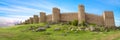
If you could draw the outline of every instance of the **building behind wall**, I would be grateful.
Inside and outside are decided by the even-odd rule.
[[[78,12],[73,12],[61,13],[59,8],[53,8],[52,10],[52,14],[46,15],[46,13],[44,12],[40,12],[40,17],[38,18],[39,17],[34,15],[33,19],[32,17],[33,21],[29,21],[32,23],[45,22],[56,22],[57,23],[62,22],[66,22],[76,20],[78,20],[79,25],[82,21],[83,21],[87,23],[93,23],[98,25],[102,25],[108,27],[109,26],[113,27],[112,26],[114,27],[115,25],[113,12],[111,11],[105,11],[104,10],[103,15],[100,16],[88,13],[85,12],[85,10],[84,5],[79,5],[78,8]]]

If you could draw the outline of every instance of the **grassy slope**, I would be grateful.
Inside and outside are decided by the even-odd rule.
[[[66,30],[56,31],[52,30],[56,27],[64,27],[65,28],[67,26],[71,26],[69,25],[56,25],[58,24],[54,25],[51,25],[51,28],[48,28],[47,31],[41,32],[34,32],[26,30],[29,28],[27,27],[34,26],[43,26],[46,24],[32,24],[30,25],[18,25],[13,27],[5,28],[0,28],[0,40],[105,40],[110,39],[110,36],[113,36],[114,37],[114,35],[118,35],[119,34],[120,35],[120,31],[116,31],[106,32],[99,33],[91,32],[87,31],[89,32],[85,31],[87,32],[81,31],[77,33],[74,32],[68,33],[63,32]],[[115,38],[113,39],[116,40],[120,40],[119,37],[120,39],[120,36],[118,36]],[[50,35],[47,35],[47,33],[50,33]]]

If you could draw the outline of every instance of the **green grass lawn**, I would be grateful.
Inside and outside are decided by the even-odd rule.
[[[23,25],[19,25],[11,27],[5,28],[0,28],[0,40],[109,40],[113,35],[113,38],[115,34],[116,35],[118,35],[118,36],[115,36],[116,37],[114,38],[112,39],[116,40],[120,40],[120,36],[119,36],[120,35],[120,31],[116,31],[104,32],[99,32],[99,33],[87,31],[82,31],[75,33],[77,32],[72,32],[66,33],[65,31],[67,30],[55,31],[54,32],[54,28],[59,27],[63,27],[63,29],[67,27],[65,26],[72,26],[70,25],[61,25],[57,24],[55,25],[51,25],[50,24],[51,28],[49,28],[45,31],[41,32],[34,32],[27,30],[30,26],[43,26],[46,24],[42,23],[40,24],[35,24]]]

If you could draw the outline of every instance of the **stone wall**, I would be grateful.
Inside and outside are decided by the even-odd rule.
[[[89,23],[100,25],[103,25],[103,17],[98,15],[90,14],[86,13],[86,22]]]
[[[81,24],[83,21],[86,22],[85,16],[86,18],[85,14],[85,10],[84,5],[79,5],[78,8],[78,24]]]
[[[56,23],[60,22],[64,22],[69,21],[78,20],[79,25],[82,21],[85,21],[87,23],[91,23],[99,25],[103,25],[107,27],[110,26],[115,26],[114,17],[113,12],[111,11],[106,11],[102,14],[104,15],[96,15],[88,13],[85,12],[85,10],[84,5],[79,5],[78,8],[78,12],[72,12],[64,13],[60,13],[60,9],[58,8],[53,8],[52,10],[52,14],[50,15],[46,15],[46,13],[44,12],[40,12],[40,17],[37,16],[39,15],[34,15],[33,18],[31,18],[25,21],[24,23],[30,24],[35,23],[39,23],[39,21],[42,22],[56,22]],[[33,19],[33,20],[32,21],[32,19]]]
[[[30,24],[33,24],[33,18],[31,16],[29,20]]]
[[[52,15],[52,22],[58,23],[60,20],[60,9],[57,8],[53,8],[53,9],[52,13],[53,11]]]
[[[52,22],[52,15],[47,15],[46,18],[47,23],[48,22]]]
[[[114,17],[114,16],[112,11],[104,11],[103,16],[104,21],[104,25],[107,27],[110,26],[108,27],[112,26],[110,27],[115,26]]]
[[[39,23],[39,19],[38,15],[34,15],[33,18],[33,23]]]
[[[40,19],[42,19],[38,21],[42,22],[46,22],[46,13],[44,12],[40,12]]]
[[[61,13],[61,17],[60,21],[69,21],[78,20],[78,16],[77,12],[75,13]]]

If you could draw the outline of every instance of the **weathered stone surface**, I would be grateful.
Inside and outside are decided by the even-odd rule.
[[[40,12],[40,20],[38,21],[42,22],[46,22],[46,13],[44,12]]]
[[[78,8],[78,22],[79,24],[83,22],[81,21],[85,21],[86,17],[85,19],[85,12],[84,5],[79,5]]]
[[[114,15],[112,11],[106,11],[103,13],[103,15],[100,16],[100,15],[94,15],[94,14],[90,14],[85,12],[85,8],[84,8],[84,5],[80,5],[78,6],[78,12],[67,12],[67,13],[60,13],[60,9],[59,8],[54,8],[52,9],[52,15],[47,15],[43,12],[40,13],[40,18],[38,17],[38,15],[35,15],[33,16],[33,23],[39,23],[39,21],[41,21],[41,22],[54,22],[55,23],[63,22],[64,21],[64,22],[73,21],[73,20],[78,20],[79,25],[83,21],[90,24],[90,23],[93,23],[97,25],[107,26],[106,27],[115,27],[115,22],[114,22]],[[24,22],[25,24],[29,24],[28,21],[30,21],[29,19]],[[40,19],[40,20],[39,20]]]
[[[90,31],[94,31],[95,29],[95,27],[91,26],[89,27]]]
[[[33,19],[34,18],[30,17],[30,22],[29,20],[30,24],[33,24]]]
[[[39,19],[38,15],[34,15],[33,18],[34,16],[33,21],[33,23],[39,23]]]
[[[112,11],[104,11],[103,17],[104,21],[104,26],[109,27],[115,27],[114,16]]]
[[[60,31],[62,29],[58,28],[55,28],[54,31]]]
[[[50,25],[48,24],[44,26],[47,28],[50,28]]]
[[[46,31],[46,28],[44,27],[40,27],[36,29],[36,32],[45,31]]]
[[[52,18],[52,22],[54,22],[58,23],[60,20],[60,9],[56,8],[53,8],[53,9],[52,13],[53,11]]]

